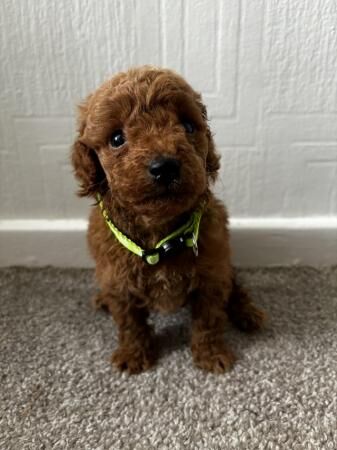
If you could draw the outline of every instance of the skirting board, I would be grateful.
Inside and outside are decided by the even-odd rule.
[[[289,218],[255,218],[232,219],[230,223],[231,236],[234,264],[242,267],[246,266],[300,265],[323,266],[337,264],[337,217],[310,217],[305,219]],[[0,267],[17,265],[30,266],[42,266],[49,265],[63,267],[92,267],[93,263],[89,256],[85,237],[87,224],[86,220],[0,220]]]

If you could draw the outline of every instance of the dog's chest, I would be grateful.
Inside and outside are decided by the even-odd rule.
[[[197,284],[195,270],[194,268],[184,271],[169,267],[163,267],[153,272],[153,274],[147,279],[146,294],[149,307],[160,312],[174,312],[185,304],[188,296],[196,287]]]

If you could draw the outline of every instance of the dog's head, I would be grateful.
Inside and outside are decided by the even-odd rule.
[[[202,195],[207,190],[209,183],[215,179],[219,166],[219,158],[215,151],[211,134],[207,124],[206,108],[201,101],[201,97],[179,76],[171,71],[144,66],[117,75],[92,94],[79,109],[79,136],[73,147],[72,157],[75,173],[81,184],[80,196],[94,196],[99,193],[104,195],[108,190],[121,207],[154,219],[163,220],[174,217],[195,206]]]

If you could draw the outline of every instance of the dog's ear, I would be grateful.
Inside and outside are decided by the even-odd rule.
[[[206,134],[208,142],[208,151],[206,159],[206,170],[209,177],[213,182],[216,180],[220,166],[220,156],[216,150],[214,141],[208,122],[207,108],[202,102],[200,97],[198,104],[200,109],[207,128]]]
[[[80,188],[78,191],[78,196],[94,196],[98,193],[103,194],[106,190],[107,183],[106,178],[95,151],[83,144],[78,137],[73,146],[71,158],[76,178],[79,180]]]
[[[74,169],[75,177],[79,180],[80,188],[78,192],[78,196],[94,196],[98,193],[103,194],[107,188],[107,182],[106,177],[95,150],[89,147],[81,140],[86,127],[88,109],[87,104],[90,97],[84,103],[79,106],[79,124],[78,129],[79,135],[72,146],[71,159]]]
[[[207,131],[208,147],[208,151],[206,161],[206,169],[207,173],[212,181],[215,181],[217,177],[220,166],[220,156],[216,150],[212,134],[208,126]]]

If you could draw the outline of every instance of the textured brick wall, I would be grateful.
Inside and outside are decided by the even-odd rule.
[[[132,65],[151,63],[171,67],[185,75],[195,88],[203,92],[209,111],[218,146],[223,156],[221,178],[216,190],[227,202],[233,217],[248,217],[337,215],[337,6],[335,0],[160,0],[56,0],[1,0],[0,5],[0,99],[1,103],[0,154],[0,218],[77,218],[86,216],[87,205],[73,196],[75,188],[67,153],[74,134],[74,104],[111,74]]]

